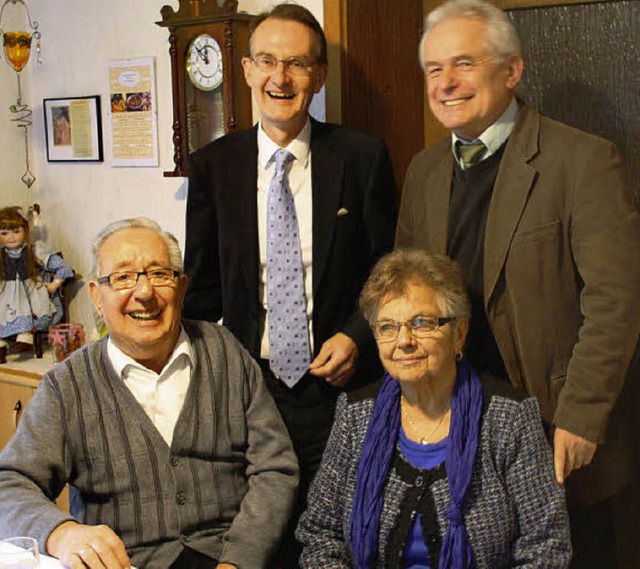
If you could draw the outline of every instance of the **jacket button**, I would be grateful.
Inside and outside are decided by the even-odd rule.
[[[424,480],[422,476],[418,476],[415,481],[416,488],[417,487],[422,487],[424,483]]]
[[[171,456],[170,459],[170,465],[174,467],[178,466],[180,461],[178,457],[176,456]]]
[[[187,500],[186,495],[182,492],[178,492],[176,496],[176,501],[178,505],[182,505],[186,504]]]

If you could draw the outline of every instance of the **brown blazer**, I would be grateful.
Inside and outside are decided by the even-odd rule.
[[[612,143],[541,116],[534,109],[523,106],[502,158],[489,209],[484,248],[484,299],[486,312],[512,383],[538,398],[544,420],[602,445],[592,465],[572,475],[574,490],[589,502],[605,498],[630,480],[632,435],[627,423],[638,370],[625,382],[640,334],[640,219],[621,159]],[[449,200],[454,162],[449,138],[414,157],[405,180],[395,246],[412,246],[446,254]]]

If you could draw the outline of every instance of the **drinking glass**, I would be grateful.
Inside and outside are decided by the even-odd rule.
[[[61,362],[73,352],[83,346],[85,339],[85,332],[82,324],[70,323],[72,324],[60,324],[49,327],[48,336],[55,362]]]

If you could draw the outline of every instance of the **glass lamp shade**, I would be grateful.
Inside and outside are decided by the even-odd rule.
[[[29,60],[32,37],[30,33],[24,32],[4,32],[4,47],[7,60],[16,72],[20,73]]]

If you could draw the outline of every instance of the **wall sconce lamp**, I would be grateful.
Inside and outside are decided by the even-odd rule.
[[[32,111],[30,107],[22,102],[20,74],[28,62],[30,57],[32,39],[36,40],[37,63],[41,65],[41,48],[40,41],[41,35],[38,29],[39,25],[37,21],[32,21],[28,7],[24,0],[5,0],[0,10],[0,34],[3,39],[6,61],[17,74],[18,96],[16,104],[9,107],[10,111],[14,116],[11,120],[16,123],[17,128],[23,128],[25,141],[26,170],[21,179],[28,189],[37,180],[30,170],[28,129],[32,123],[31,119]],[[9,4],[22,6],[26,12],[26,16],[31,32],[23,31],[14,31],[4,32],[2,28],[2,20],[5,9]]]

